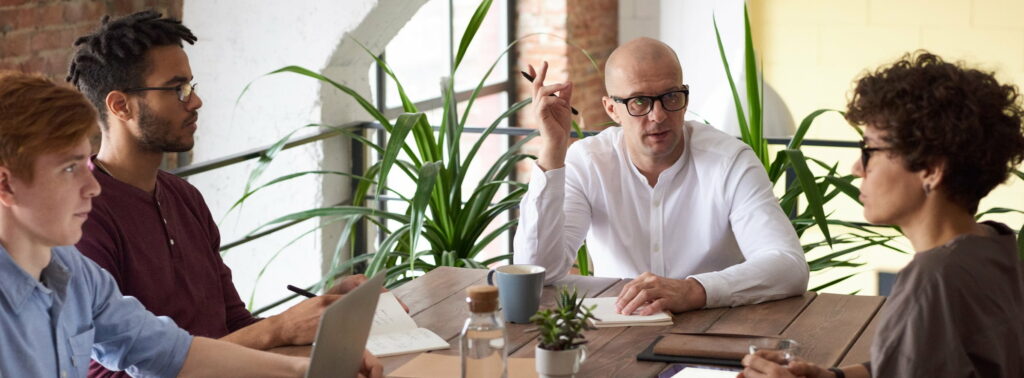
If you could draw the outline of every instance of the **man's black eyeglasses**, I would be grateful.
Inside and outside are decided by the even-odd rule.
[[[627,98],[623,98],[612,96],[613,101],[626,105],[627,112],[632,116],[637,117],[647,115],[653,108],[655,100],[661,102],[663,108],[667,111],[678,111],[687,106],[689,94],[689,90],[687,85],[683,85],[682,89],[668,92],[657,96],[635,96]]]
[[[195,90],[197,83],[184,83],[176,86],[166,87],[149,87],[125,89],[123,92],[127,93],[147,91],[155,90],[168,91],[172,90],[176,91],[179,102],[185,103],[189,102]]]
[[[866,142],[862,140],[858,143],[861,151],[861,160],[863,171],[866,172],[868,166],[868,162],[871,156],[874,152],[879,151],[891,150],[891,147],[867,147]]]

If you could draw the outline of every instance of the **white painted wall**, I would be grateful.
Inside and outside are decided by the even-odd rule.
[[[660,40],[671,46],[678,55],[684,70],[684,81],[690,86],[691,98],[688,119],[707,120],[713,125],[734,135],[739,135],[734,104],[722,64],[714,32],[713,18],[717,19],[718,27],[734,79],[740,87],[740,98],[746,107],[746,96],[742,86],[744,58],[743,0],[619,0],[619,42],[623,43],[638,37],[648,37]],[[765,114],[766,136],[783,136],[793,126],[792,118],[787,108],[773,89],[765,88]]]
[[[183,21],[199,39],[196,45],[186,48],[204,105],[201,110],[193,161],[200,162],[270,144],[297,128],[310,123],[340,124],[369,118],[352,100],[320,85],[318,81],[291,73],[260,78],[263,74],[288,65],[298,65],[326,75],[370,97],[368,71],[372,59],[346,36],[352,35],[378,53],[426,0],[325,0],[294,2],[263,0],[185,0]],[[347,182],[307,176],[252,197],[243,208],[227,215],[227,211],[241,195],[254,162],[249,162],[188,178],[203,193],[214,217],[220,222],[222,242],[237,240],[265,222],[284,214],[338,202],[349,197]],[[287,295],[285,284],[307,285],[316,282],[322,273],[323,250],[333,250],[337,229],[313,232],[283,250],[285,245],[319,223],[310,221],[226,252],[223,259],[233,269],[235,286],[246,302],[253,293],[256,308]],[[301,170],[332,169],[349,171],[349,141],[337,138],[282,152],[258,182]],[[258,78],[242,99],[235,103],[246,84]],[[278,251],[282,251],[256,283],[261,271]],[[311,128],[298,133],[307,134],[316,131]]]

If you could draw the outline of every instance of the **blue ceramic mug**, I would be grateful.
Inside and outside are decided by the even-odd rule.
[[[518,264],[497,267],[488,273],[487,279],[488,285],[497,286],[499,293],[499,302],[502,308],[502,312],[505,319],[513,323],[529,323],[529,318],[538,311],[541,292],[545,277],[545,268],[537,265],[526,265]]]

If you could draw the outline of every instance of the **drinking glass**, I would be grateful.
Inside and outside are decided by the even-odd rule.
[[[787,365],[797,354],[799,346],[799,343],[794,340],[790,339],[762,338],[751,342],[749,346],[749,353],[754,354],[759,350],[767,350],[779,352],[785,360],[783,365]]]

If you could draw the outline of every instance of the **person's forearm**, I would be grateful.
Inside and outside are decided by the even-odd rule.
[[[543,171],[547,171],[561,168],[565,166],[565,159],[567,152],[568,144],[569,140],[568,136],[563,137],[549,136],[545,136],[542,141],[542,145],[538,155],[537,163]]]
[[[706,290],[700,282],[692,278],[688,278],[683,281],[687,286],[687,290],[684,291],[684,307],[681,311],[687,311],[700,309],[706,306],[707,302],[707,297]]]
[[[302,377],[308,368],[309,358],[286,356],[247,348],[231,343],[200,337],[194,337],[184,363],[178,377],[214,376],[223,377]]]
[[[529,188],[521,201],[519,227],[514,238],[514,261],[518,264],[535,264],[547,268],[545,282],[550,283],[566,275],[571,267],[575,250],[571,245],[579,246],[583,241],[587,224],[583,223],[590,218],[583,205],[566,206],[566,180],[567,168],[563,168],[559,171],[544,172],[538,164],[531,173],[531,180]],[[568,219],[577,219],[577,225],[567,227]]]
[[[802,269],[806,270],[806,262],[800,266],[781,255],[783,252],[771,251],[753,256],[743,263],[737,264],[720,271],[703,273],[692,276],[702,284],[706,291],[708,308],[753,304],[802,294],[806,289],[806,279],[795,273]]]
[[[276,347],[288,344],[280,334],[280,327],[276,326],[278,319],[275,317],[270,317],[240,329],[219,339],[220,340],[250,348],[260,350],[267,350]]]
[[[846,378],[870,378],[870,372],[866,369],[864,365],[860,364],[850,365],[840,368],[844,373]]]
[[[549,282],[563,277],[568,271],[571,261],[563,250],[564,246],[564,211],[549,211],[556,206],[542,206],[537,203],[538,199],[528,197],[532,194],[527,194],[527,198],[522,199],[519,228],[514,238],[514,262],[518,264],[533,264],[542,266],[547,269],[545,282]]]

